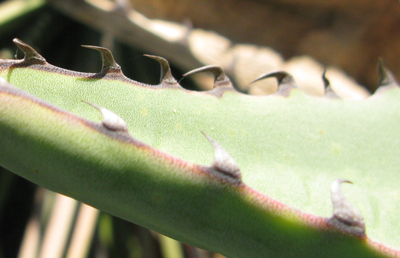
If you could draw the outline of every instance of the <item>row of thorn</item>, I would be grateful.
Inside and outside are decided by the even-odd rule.
[[[289,96],[291,89],[297,89],[298,87],[292,75],[284,71],[277,71],[264,74],[253,80],[250,84],[269,78],[276,78],[278,85],[278,91],[272,95]],[[214,88],[222,88],[225,90],[235,90],[234,86],[229,78],[225,73],[221,67],[214,65],[209,65],[195,69],[184,74],[181,80],[190,75],[203,72],[207,72],[212,74],[214,78]],[[87,45],[82,45],[84,47],[96,50],[100,52],[102,59],[102,69],[100,73],[103,76],[107,75],[120,76],[126,78],[123,74],[121,68],[116,62],[110,50],[103,47]],[[161,67],[160,81],[160,85],[176,87],[181,87],[177,80],[172,75],[169,63],[165,58],[153,55],[146,55],[145,56],[158,61]],[[394,86],[399,86],[394,76],[389,70],[385,68],[381,59],[378,64],[379,82],[379,87],[376,94]],[[24,61],[37,64],[47,64],[46,60],[33,48],[19,39],[14,39],[13,42],[24,52],[25,56]],[[329,98],[340,98],[332,89],[329,80],[325,77],[325,70],[322,75],[322,79],[325,87],[325,96]]]

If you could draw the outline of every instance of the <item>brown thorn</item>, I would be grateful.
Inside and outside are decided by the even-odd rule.
[[[382,59],[380,59],[378,63],[378,74],[379,76],[378,87],[377,89],[372,96],[378,96],[390,89],[399,87],[399,83],[397,81],[395,77],[384,65]]]
[[[379,86],[386,86],[394,83],[398,85],[398,84],[394,76],[384,65],[382,59],[380,59],[378,63],[379,84]]]
[[[214,78],[214,88],[219,87],[229,87],[233,88],[233,86],[229,78],[225,73],[221,67],[214,65],[210,65],[202,67],[190,71],[184,74],[183,77],[185,77],[196,73],[205,72],[209,72],[213,74]]]
[[[47,62],[44,57],[39,54],[36,50],[29,45],[17,38],[14,38],[13,41],[18,47],[20,49],[25,53],[24,61],[34,64],[46,64]]]
[[[122,72],[121,68],[116,62],[110,50],[106,48],[97,46],[86,45],[82,45],[82,47],[93,49],[99,51],[102,57],[102,69],[101,73],[104,74],[113,73],[122,74]]]
[[[160,83],[161,84],[177,84],[177,82],[173,76],[172,75],[169,63],[165,58],[159,56],[144,54],[144,56],[151,58],[159,62],[160,66],[161,66]]]
[[[297,84],[294,80],[293,76],[288,73],[284,71],[279,71],[277,72],[267,73],[262,75],[250,83],[250,84],[261,80],[273,77],[277,79],[278,83],[278,89],[277,93],[280,95],[288,95],[288,93],[291,89],[298,88]]]
[[[327,79],[326,74],[326,67],[322,75],[322,79],[324,84],[325,90],[325,97],[330,98],[340,98],[333,90],[330,84],[330,81]]]

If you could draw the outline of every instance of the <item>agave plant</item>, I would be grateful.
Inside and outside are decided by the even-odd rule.
[[[114,215],[152,229],[184,242],[231,257],[399,257],[398,223],[395,211],[399,209],[397,180],[398,148],[397,126],[400,89],[391,73],[380,65],[380,88],[372,97],[359,101],[337,99],[328,86],[326,97],[319,98],[308,96],[298,89],[292,77],[284,72],[275,72],[258,78],[277,77],[279,84],[278,92],[269,96],[250,96],[237,92],[224,72],[218,66],[207,66],[188,73],[209,72],[215,76],[214,90],[204,92],[195,92],[183,89],[172,76],[168,63],[163,57],[150,56],[161,64],[161,79],[159,85],[149,85],[126,78],[108,50],[101,47],[85,46],[100,51],[103,61],[102,70],[98,73],[85,73],[67,70],[51,65],[31,47],[16,38],[15,43],[26,54],[23,59],[1,60],[0,113],[1,147],[0,164],[11,171],[47,188],[67,195]],[[346,190],[347,201],[340,190],[340,184],[349,180],[356,184]]]
[[[107,48],[87,46],[100,52],[104,62],[100,73],[85,73],[68,70],[51,65],[34,48],[15,38],[14,43],[26,54],[23,59],[0,59],[0,114],[1,146],[0,165],[15,173],[51,190],[67,195],[114,215],[154,230],[184,242],[232,257],[400,257],[399,221],[396,216],[399,209],[398,168],[398,139],[397,130],[399,87],[393,75],[380,64],[380,89],[371,97],[358,101],[341,99],[333,92],[326,77],[322,78],[326,86],[325,97],[312,97],[299,90],[292,76],[286,72],[275,72],[263,75],[255,81],[275,76],[279,85],[277,93],[267,96],[251,96],[237,92],[227,75],[219,66],[207,66],[188,73],[211,73],[214,77],[214,90],[203,92],[185,90],[173,77],[167,60],[161,57],[147,55],[161,64],[161,79],[158,85],[145,84],[125,77]],[[355,185],[343,185],[344,196],[340,184],[350,182]]]

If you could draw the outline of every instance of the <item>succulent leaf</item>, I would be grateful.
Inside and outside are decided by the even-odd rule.
[[[27,56],[22,60],[0,60],[0,75],[7,81],[0,81],[0,165],[36,183],[84,202],[117,216],[155,230],[184,242],[234,257],[400,257],[400,224],[395,212],[400,209],[400,193],[398,187],[398,154],[400,150],[398,131],[400,90],[394,79],[390,81],[391,87],[372,97],[361,101],[311,97],[296,88],[289,74],[278,72],[258,78],[275,76],[284,89],[273,96],[249,96],[235,91],[228,78],[219,67],[214,66],[196,69],[190,73],[206,71],[214,73],[216,89],[206,92],[195,92],[182,89],[170,75],[167,60],[157,57],[153,58],[160,62],[162,69],[161,83],[155,86],[140,83],[123,76],[108,50],[97,47],[103,58],[102,72],[95,74],[70,71],[50,65],[34,50],[19,39],[14,41]],[[336,178],[348,178],[357,184],[345,190],[348,202],[340,194],[340,182]],[[367,237],[348,228],[361,224],[362,218],[353,206],[363,214]],[[213,163],[211,149],[199,132],[206,132],[219,142],[205,135],[214,148],[215,155]],[[333,181],[334,206],[333,217],[329,201],[329,186]],[[97,110],[82,104],[82,100],[103,112],[103,120],[99,124]],[[386,72],[381,82],[385,85],[390,73]],[[351,215],[342,219],[344,213]],[[386,243],[382,245],[371,239]]]

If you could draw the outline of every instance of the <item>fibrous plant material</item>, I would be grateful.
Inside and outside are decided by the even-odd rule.
[[[398,222],[395,211],[399,206],[397,157],[400,150],[397,129],[400,90],[389,72],[381,66],[382,84],[387,86],[370,98],[359,101],[310,97],[298,89],[288,73],[277,72],[260,78],[274,76],[280,83],[277,93],[270,96],[250,96],[236,92],[223,70],[213,65],[190,72],[212,72],[215,78],[214,90],[206,92],[195,92],[183,89],[170,74],[168,62],[164,58],[149,56],[160,62],[162,69],[160,85],[146,85],[125,77],[107,49],[95,47],[103,56],[103,67],[101,73],[93,74],[70,71],[50,65],[32,48],[19,40],[14,41],[27,54],[23,60],[1,60],[0,107],[0,165],[36,183],[84,202],[109,213],[160,232],[184,242],[234,257],[400,257],[399,251],[388,246],[399,247]],[[346,199],[340,190],[340,184],[348,180],[336,178],[346,178],[356,183],[352,189],[346,189]],[[333,216],[329,200],[329,187],[332,182]],[[210,148],[201,131],[214,148],[214,162]],[[98,123],[98,113],[97,109],[102,113],[103,119]],[[380,244],[370,239],[376,239],[389,245]]]

